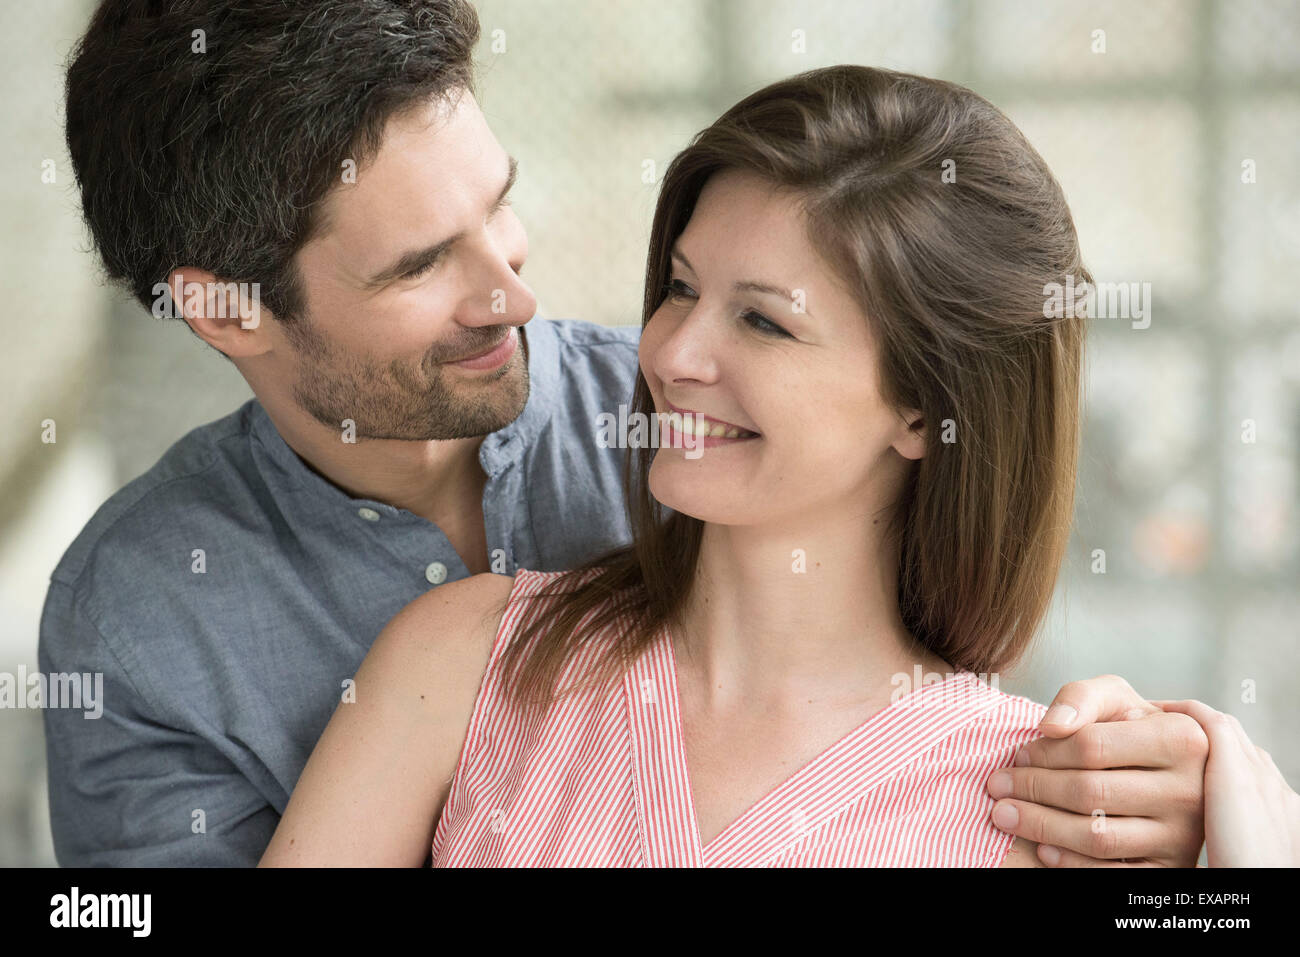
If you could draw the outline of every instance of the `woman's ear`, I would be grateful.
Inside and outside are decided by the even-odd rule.
[[[924,421],[921,413],[915,410],[908,410],[900,416],[900,433],[892,447],[902,456],[908,459],[917,460],[923,457],[926,447],[926,430]]]

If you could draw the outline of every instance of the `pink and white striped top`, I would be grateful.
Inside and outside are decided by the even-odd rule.
[[[998,692],[967,670],[897,698],[750,807],[703,848],[699,837],[685,757],[672,641],[666,628],[620,683],[602,692],[573,693],[541,716],[525,716],[506,701],[499,680],[499,656],[524,621],[544,612],[550,600],[514,604],[513,599],[551,585],[558,575],[520,569],[478,695],[462,753],[432,844],[433,866],[709,866],[919,866],[996,867],[1002,862],[1014,839],[991,824],[987,776],[1010,763],[1019,747],[1034,738],[1045,707],[1028,699]],[[591,662],[608,634],[593,634],[565,671],[565,681]]]

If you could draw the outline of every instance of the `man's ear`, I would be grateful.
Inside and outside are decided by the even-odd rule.
[[[893,448],[902,456],[908,459],[917,460],[923,457],[926,447],[926,430],[924,421],[920,412],[915,410],[907,410],[899,416],[900,430],[897,440],[893,443]]]
[[[176,314],[186,322],[201,339],[230,358],[245,358],[267,353],[272,345],[267,323],[272,315],[260,305],[260,284],[221,281],[212,272],[193,267],[178,267],[169,274],[167,283]]]

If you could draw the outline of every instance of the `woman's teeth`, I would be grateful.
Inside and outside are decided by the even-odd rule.
[[[699,414],[689,414],[684,416],[680,413],[674,412],[669,414],[668,419],[674,430],[684,434],[692,434],[698,437],[723,437],[730,438],[749,437],[757,434],[752,432],[714,422]]]

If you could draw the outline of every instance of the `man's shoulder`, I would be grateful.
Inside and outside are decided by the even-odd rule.
[[[563,438],[564,456],[571,456],[576,449],[585,448],[597,451],[596,461],[614,467],[621,462],[618,453],[611,455],[590,442],[580,446],[573,444],[573,430],[578,429],[584,434],[595,429],[598,414],[616,411],[620,405],[631,401],[638,371],[639,326],[604,326],[585,321],[536,318],[524,328],[541,333],[538,367],[539,400],[546,402],[546,418],[552,434]]]
[[[192,540],[193,547],[200,548],[218,527],[222,516],[234,517],[250,496],[246,474],[253,466],[250,449],[253,399],[232,413],[190,431],[168,448],[153,466],[118,490],[99,507],[63,555],[50,579],[80,591],[91,575],[138,575],[161,560],[172,562],[182,560],[165,549],[165,544]]]
[[[631,346],[634,351],[639,342],[642,329],[640,325],[605,325],[583,320],[569,319],[547,319],[543,320],[554,333],[562,348],[584,351],[589,351],[593,348],[606,345]]]
[[[573,382],[607,380],[629,385],[634,378],[638,363],[637,353],[641,331],[640,325],[607,326],[582,320],[562,319],[533,320],[544,323],[544,329],[553,337],[560,369]],[[576,372],[581,373],[577,378],[572,375]]]

